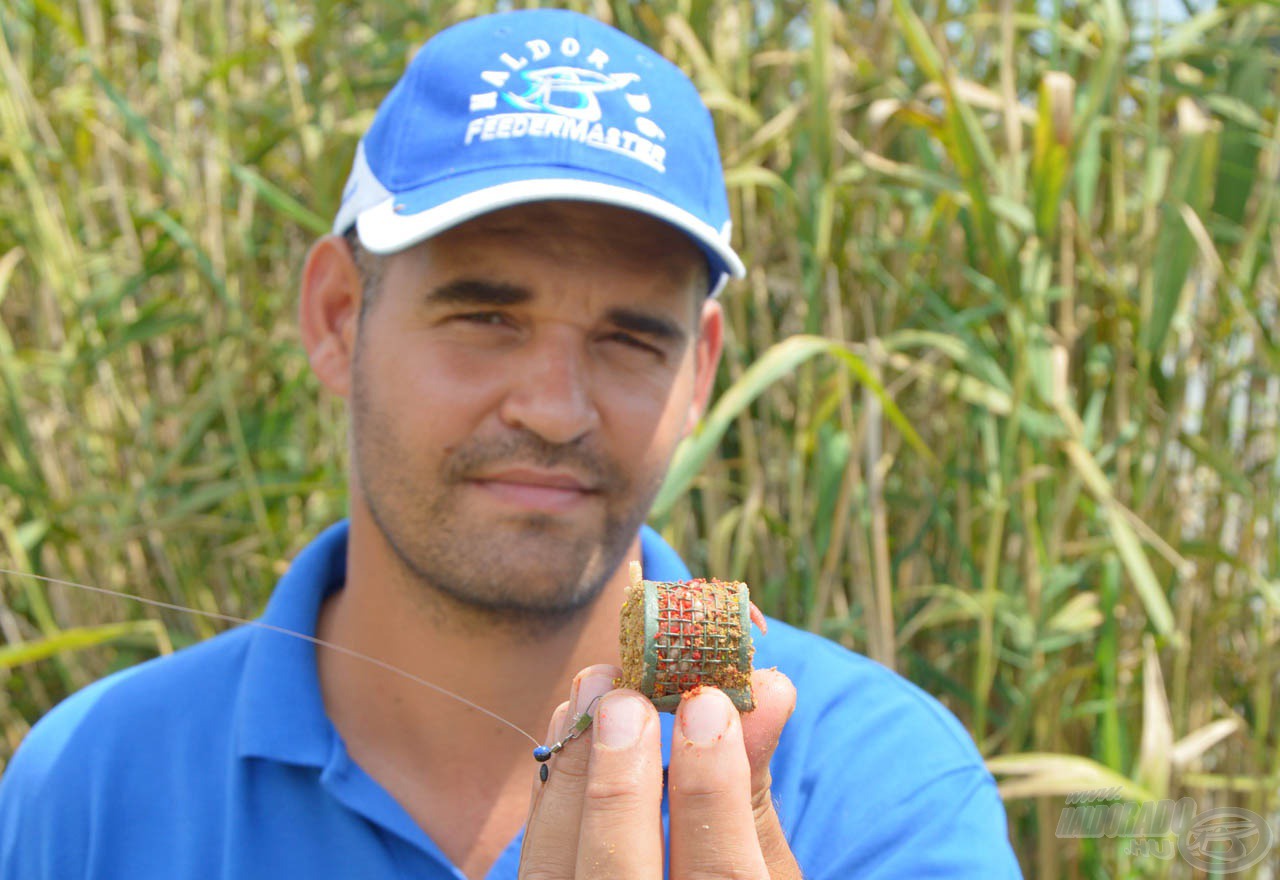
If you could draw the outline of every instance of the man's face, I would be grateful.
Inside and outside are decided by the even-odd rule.
[[[353,505],[362,504],[401,562],[421,581],[470,606],[508,618],[559,617],[590,602],[620,563],[647,513],[677,443],[701,412],[720,350],[719,306],[706,300],[705,260],[685,235],[650,217],[606,206],[565,202],[523,206],[487,214],[387,260],[374,303],[361,319],[355,347],[352,388]]]

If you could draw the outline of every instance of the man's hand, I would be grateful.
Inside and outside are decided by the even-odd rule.
[[[588,878],[661,878],[664,856],[660,810],[662,787],[659,717],[651,703],[633,690],[613,690],[612,681],[621,674],[617,667],[601,665],[582,670],[575,680],[570,701],[560,706],[551,723],[548,742],[564,737],[573,721],[598,696],[591,730],[568,745],[554,760],[547,784],[536,783],[520,866],[523,880],[584,880]],[[770,796],[769,760],[795,703],[795,690],[787,677],[773,670],[756,670],[752,682],[757,709],[741,716],[724,693],[709,687],[682,701],[676,717],[668,779],[670,819],[669,847],[671,876],[675,879],[725,877],[779,880],[801,876],[784,836]]]

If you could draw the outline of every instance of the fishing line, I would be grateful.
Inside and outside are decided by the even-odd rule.
[[[204,610],[135,595],[124,592],[1,567],[0,573],[29,578],[99,594],[122,598],[157,608],[192,614],[229,623],[249,626],[292,637],[339,653],[373,665],[455,700],[497,721],[525,737],[539,749],[543,748],[541,741],[502,716],[456,693],[392,664],[367,654],[299,632],[260,621],[242,618],[223,613]]]

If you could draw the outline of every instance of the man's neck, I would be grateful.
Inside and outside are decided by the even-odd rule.
[[[324,601],[317,624],[318,636],[373,656],[498,715],[540,743],[548,741],[547,725],[556,707],[567,698],[575,672],[594,663],[618,663],[618,618],[630,560],[641,558],[638,536],[622,563],[593,602],[557,627],[538,627],[531,636],[517,638],[510,627],[483,627],[446,602],[422,601],[427,585],[412,582],[372,522],[353,513],[349,535],[345,587]],[[375,779],[468,877],[484,877],[526,819],[530,785],[536,771],[530,754],[534,743],[519,732],[455,698],[339,653],[320,651],[317,659],[324,705],[354,762]]]
[[[427,585],[405,582],[409,576],[370,521],[353,517],[349,539],[346,586],[324,603],[317,626],[319,637],[368,654],[489,710],[542,741],[552,712],[567,697],[573,675],[588,664],[618,662],[617,624],[629,560],[641,556],[638,536],[624,561],[592,603],[557,626],[539,627],[522,639],[510,626],[482,627],[449,600],[422,601]],[[499,754],[526,756],[532,745],[515,731],[454,698],[334,652],[320,652],[319,673],[326,709],[354,754],[361,751],[404,766],[405,772],[443,772],[462,763],[492,761]]]

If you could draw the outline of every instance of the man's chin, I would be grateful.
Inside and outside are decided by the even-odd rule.
[[[575,610],[588,604],[601,592],[610,575],[592,559],[579,563],[566,556],[556,559],[539,558],[538,554],[522,555],[503,552],[493,557],[480,581],[485,585],[477,584],[476,594],[492,596],[494,603],[526,608],[531,611],[544,609],[550,612]]]
[[[500,582],[487,579],[483,584],[462,580],[436,579],[433,585],[438,592],[449,598],[456,607],[492,624],[504,623],[538,627],[565,625],[591,607],[600,594],[607,579],[585,584],[574,581],[571,589],[564,588],[565,581],[545,580],[537,575],[523,572],[499,574]]]
[[[576,512],[571,515],[506,511],[496,516],[492,510],[479,510],[463,496],[448,510],[433,509],[426,521],[404,529],[400,535],[379,527],[394,553],[428,592],[437,594],[465,617],[470,610],[481,619],[507,618],[531,621],[540,617],[550,622],[569,620],[591,605],[620,566],[640,527],[620,526],[602,510]],[[408,526],[408,517],[392,521]],[[376,524],[383,520],[371,509]]]
[[[481,540],[456,540],[448,546],[425,552],[415,567],[426,582],[460,603],[479,609],[525,614],[568,615],[589,605],[599,594],[621,560],[610,566],[598,535],[583,536],[580,528],[568,529],[561,520],[551,522],[489,523]]]

